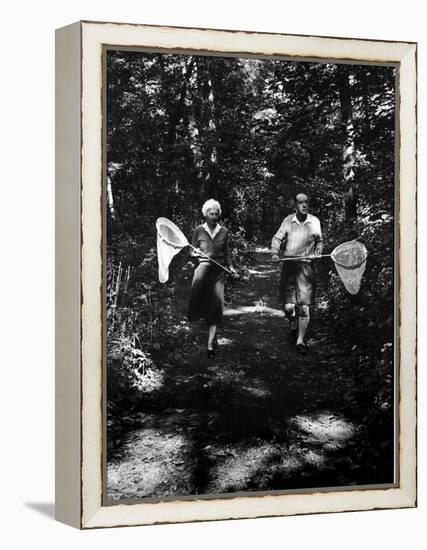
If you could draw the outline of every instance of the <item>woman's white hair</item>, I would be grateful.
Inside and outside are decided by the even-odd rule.
[[[213,199],[209,199],[203,204],[202,209],[203,216],[206,216],[208,210],[214,208],[218,209],[219,211],[220,216],[222,212],[221,210],[221,206],[219,202]]]

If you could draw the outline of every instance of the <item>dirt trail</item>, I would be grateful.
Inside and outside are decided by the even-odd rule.
[[[215,360],[207,359],[205,350],[206,328],[202,323],[191,329],[187,338],[174,353],[174,360],[160,355],[155,360],[164,373],[163,385],[156,396],[155,405],[133,417],[133,427],[111,456],[107,477],[108,494],[110,499],[127,499],[183,495],[275,490],[369,483],[364,475],[366,464],[360,445],[364,433],[351,414],[352,405],[357,399],[355,375],[347,371],[341,351],[333,346],[322,328],[321,309],[315,310],[308,333],[310,352],[307,356],[297,356],[294,345],[288,343],[288,328],[277,299],[279,270],[270,263],[268,251],[258,250],[247,282],[230,286],[227,295],[224,323],[218,333],[219,344]]]

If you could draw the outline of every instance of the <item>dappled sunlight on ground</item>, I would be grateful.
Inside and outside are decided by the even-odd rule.
[[[335,449],[342,448],[350,438],[354,436],[356,430],[354,425],[347,420],[334,414],[323,413],[309,416],[300,416],[290,419],[289,424],[298,427],[303,433],[306,442],[322,444],[325,449]]]
[[[356,431],[354,425],[342,417],[325,413],[315,415],[297,416],[288,421],[289,430],[282,432],[288,435],[283,443],[273,443],[261,442],[257,445],[247,446],[242,443],[221,448],[210,446],[207,449],[210,455],[216,457],[216,463],[210,472],[209,491],[223,493],[242,490],[254,485],[261,490],[270,486],[271,478],[282,480],[283,488],[286,488],[286,480],[307,471],[326,472],[334,467],[334,455],[345,447],[354,435]]]
[[[209,451],[220,457],[225,456],[213,469],[211,473],[211,480],[208,486],[208,491],[214,493],[223,493],[231,491],[238,491],[244,489],[255,474],[261,470],[265,469],[266,465],[271,458],[274,452],[274,447],[270,444],[266,444],[258,447],[240,447],[220,449],[216,449],[210,448]]]
[[[326,456],[320,451],[313,450],[297,444],[292,444],[286,451],[280,465],[284,475],[290,475],[305,469],[308,465],[317,469],[322,469],[326,463]]]
[[[205,383],[204,387],[208,387],[212,388],[217,385],[226,386],[238,393],[241,399],[248,398],[244,394],[257,398],[265,398],[272,395],[271,389],[263,379],[249,376],[247,371],[242,368],[238,368],[230,369],[226,367],[222,367],[217,365],[211,365],[206,368],[209,373],[209,380]]]
[[[271,275],[277,272],[277,268],[274,268],[270,269],[262,269],[264,270],[256,269],[248,269],[249,274],[257,276],[263,278],[271,277]]]
[[[208,368],[210,372],[211,383],[213,384],[219,380],[222,384],[227,384],[232,386],[236,385],[241,386],[246,377],[246,372],[242,369],[236,369],[230,370],[226,368],[223,368],[213,365]]]
[[[363,425],[355,420],[354,408],[360,398],[354,390],[359,382],[356,370],[349,370],[346,358],[327,335],[316,307],[307,335],[310,352],[307,356],[297,355],[294,344],[289,342],[289,329],[278,299],[278,276],[274,276],[264,254],[260,254],[247,282],[237,284],[228,295],[224,323],[218,330],[218,344],[214,359],[208,359],[206,352],[207,330],[204,321],[195,324],[171,343],[164,339],[153,351],[153,360],[160,366],[159,391],[142,395],[140,408],[126,433],[121,434],[108,459],[108,495],[112,500],[187,495],[335,487],[376,482],[375,439],[367,440]],[[259,272],[271,274],[264,279]]]
[[[224,346],[231,345],[233,342],[233,340],[225,337],[219,337],[217,341],[217,342],[219,346]]]
[[[242,306],[237,308],[231,309],[232,308],[224,310],[224,315],[229,317],[234,316],[246,315],[256,313],[266,316],[273,317],[284,317],[284,314],[282,310],[262,305],[257,304],[252,306]]]
[[[265,398],[270,396],[272,392],[271,391],[271,390],[265,387],[261,384],[250,385],[246,384],[241,387],[241,391],[247,392],[255,397],[260,398]]]
[[[121,450],[121,460],[110,463],[107,470],[109,493],[110,499],[129,498],[138,498],[159,494],[166,495],[176,493],[177,489],[183,493],[191,491],[190,486],[191,471],[188,467],[189,458],[188,453],[189,445],[184,435],[153,429],[142,429],[132,433]]]

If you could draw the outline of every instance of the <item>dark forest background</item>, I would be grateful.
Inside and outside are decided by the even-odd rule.
[[[322,311],[324,327],[348,354],[349,368],[358,369],[362,386],[370,387],[370,414],[383,415],[393,407],[394,251],[395,114],[395,67],[277,60],[150,53],[131,51],[108,51],[106,87],[107,115],[107,322],[109,425],[114,426],[115,411],[128,410],[149,398],[150,383],[154,389],[157,372],[155,355],[164,346],[184,338],[187,330],[182,310],[176,307],[179,277],[191,274],[185,251],[175,259],[171,271],[171,282],[161,286],[157,279],[155,219],[162,215],[174,221],[189,238],[194,227],[201,222],[201,204],[211,196],[221,202],[224,224],[231,230],[234,264],[242,276],[236,285],[244,286],[256,247],[269,245],[284,216],[291,211],[294,192],[303,189],[311,198],[311,212],[321,219],[327,253],[342,241],[358,238],[370,252],[360,294],[350,297],[333,269],[332,262],[322,264],[318,272],[324,287]]]

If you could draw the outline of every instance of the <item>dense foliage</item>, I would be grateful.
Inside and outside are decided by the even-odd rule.
[[[170,339],[186,337],[185,313],[175,297],[174,271],[188,278],[192,272],[184,253],[177,258],[170,285],[162,286],[157,282],[155,247],[155,221],[158,216],[170,217],[188,236],[201,219],[200,205],[212,196],[222,203],[224,224],[232,230],[234,264],[243,273],[256,245],[268,245],[281,220],[292,208],[292,197],[297,190],[303,190],[311,196],[311,210],[321,219],[327,252],[344,240],[356,237],[365,244],[370,254],[361,292],[354,298],[346,293],[330,265],[319,268],[325,289],[323,315],[333,338],[348,350],[350,362],[379,381],[372,399],[382,407],[391,407],[393,343],[394,188],[395,76],[394,67],[252,59],[120,51],[107,52],[108,280],[108,343],[112,365],[125,364],[124,372],[135,372],[135,381],[125,382],[137,387],[140,373],[151,366],[150,354],[166,333]],[[119,387],[115,378],[110,398],[115,398]],[[384,380],[389,380],[388,389],[384,394]]]

